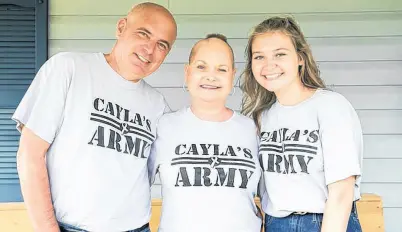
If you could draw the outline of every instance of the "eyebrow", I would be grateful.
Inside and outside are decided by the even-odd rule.
[[[254,51],[256,52],[252,52],[252,55],[259,53],[263,53],[259,51]]]
[[[145,32],[150,35],[152,35],[152,33],[147,29],[143,27],[141,27],[136,30],[141,30]],[[159,39],[160,42],[165,44],[169,50],[171,46],[166,40],[161,39],[160,41]]]
[[[201,63],[206,64],[206,62],[202,60],[195,60],[194,63],[199,62],[203,62]]]
[[[278,50],[282,50],[291,51],[289,49],[285,48],[277,48],[279,49],[274,49],[273,52],[280,51]],[[256,52],[252,52],[252,56],[253,55],[257,53],[264,53],[260,51],[254,51]]]
[[[230,66],[231,65],[223,64],[219,64],[218,67],[225,67],[229,68]],[[208,64],[208,63],[202,60],[195,60],[194,63],[200,62],[204,64]]]
[[[289,49],[285,48],[279,48],[272,51],[286,50],[289,51]]]

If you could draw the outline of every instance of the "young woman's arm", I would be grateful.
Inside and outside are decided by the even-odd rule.
[[[325,100],[326,105],[321,109],[319,117],[321,139],[324,162],[324,170],[325,180],[328,190],[328,197],[325,207],[322,228],[322,232],[345,232],[347,228],[352,207],[353,202],[358,198],[356,188],[360,184],[362,169],[363,144],[362,131],[358,115],[350,103],[342,96],[338,94],[330,93]]]
[[[346,179],[338,181],[329,185],[328,184],[329,195],[326,204],[322,226],[322,232],[345,232],[347,228],[348,223],[354,199],[355,176],[351,176]]]

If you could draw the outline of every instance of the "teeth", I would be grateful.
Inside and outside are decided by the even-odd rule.
[[[150,61],[149,61],[145,58],[140,55],[137,54],[137,57],[142,61],[146,63],[150,63]]]
[[[273,79],[277,78],[283,74],[274,74],[272,75],[262,75],[267,79]]]
[[[220,87],[208,85],[201,85],[202,88],[215,89],[219,88]]]

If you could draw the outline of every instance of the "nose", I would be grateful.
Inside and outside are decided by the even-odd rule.
[[[216,79],[216,78],[214,74],[213,73],[209,73],[206,78],[207,80],[212,82],[217,80]]]
[[[212,81],[217,81],[220,76],[220,71],[215,67],[210,67],[212,68],[208,68],[206,71],[207,80]]]
[[[144,48],[145,52],[149,55],[153,54],[154,51],[156,47],[156,42],[149,40],[144,46]]]
[[[275,69],[277,66],[276,61],[273,59],[267,59],[264,61],[263,68],[263,69],[270,70]]]

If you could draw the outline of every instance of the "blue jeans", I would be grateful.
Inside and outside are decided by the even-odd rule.
[[[323,218],[323,214],[313,213],[308,213],[303,215],[293,214],[283,218],[278,218],[267,215],[265,217],[265,223],[264,227],[266,232],[320,232]],[[361,226],[358,218],[357,211],[355,203],[353,205],[346,232],[362,232]]]
[[[89,232],[86,230],[84,230],[74,226],[59,222],[60,230],[62,232]],[[150,232],[149,224],[147,224],[139,228],[127,231],[123,231],[126,232]]]

